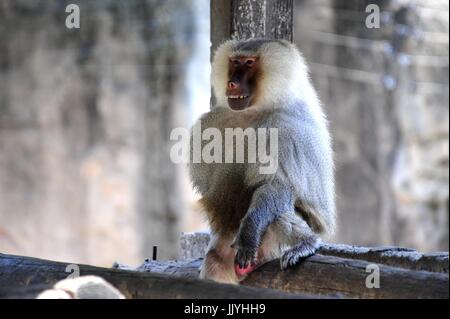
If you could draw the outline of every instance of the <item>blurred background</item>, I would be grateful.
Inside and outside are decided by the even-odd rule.
[[[153,246],[158,246],[158,258],[177,258],[180,232],[207,229],[188,178],[185,165],[174,165],[169,158],[171,130],[176,127],[189,127],[198,116],[209,109],[210,89],[209,0],[0,0],[0,252],[82,263],[110,266],[115,260],[135,266],[151,255]],[[448,0],[295,0],[295,40],[310,65],[312,77],[329,117],[335,152],[339,230],[333,241],[361,245],[397,245],[428,251],[449,250],[449,6]],[[370,29],[365,26],[366,5],[376,3],[381,8],[381,28]],[[78,30],[65,28],[66,6],[72,3],[80,6],[81,26]]]

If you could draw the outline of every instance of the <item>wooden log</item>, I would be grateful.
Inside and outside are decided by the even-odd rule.
[[[80,275],[95,275],[104,279],[115,287],[128,298],[195,298],[199,299],[206,298],[235,298],[244,299],[275,298],[292,299],[313,297],[303,294],[295,294],[269,289],[262,289],[242,286],[221,284],[209,281],[204,281],[196,279],[175,277],[167,274],[131,271],[127,270],[103,268],[85,265],[79,265]],[[60,280],[67,278],[70,273],[66,272],[67,263],[58,262],[34,258],[0,254],[0,298],[7,298],[11,296],[32,298],[45,289],[49,288]]]
[[[319,254],[360,260],[413,270],[422,270],[426,271],[448,273],[449,269],[449,256],[448,252],[438,252],[425,254],[412,249],[397,247],[364,247],[340,244],[336,244],[324,243],[318,252]],[[204,256],[209,242],[209,233],[195,232],[197,233],[183,233],[180,240],[180,259],[189,259],[200,258]]]
[[[331,294],[335,293],[352,298],[388,298],[403,299],[418,298],[449,299],[449,279],[448,274],[423,271],[415,271],[378,264],[375,264],[360,260],[348,259],[332,256],[315,255],[307,259],[296,267],[283,271],[279,271],[279,261],[273,261],[261,267],[245,280],[243,284],[256,287],[270,287],[290,292],[299,291],[312,294]],[[365,283],[372,271],[369,265],[376,265],[379,270],[379,288],[368,288]]]
[[[353,298],[448,298],[448,274],[423,271],[413,271],[379,264],[375,264],[360,260],[348,259],[332,256],[315,255],[304,260],[300,265],[286,271],[281,271],[277,260],[264,265],[249,275],[242,284],[247,286],[269,288],[291,292],[304,293],[318,295],[332,295]],[[163,273],[184,277],[194,278],[198,276],[198,268],[201,264],[202,259],[164,262],[162,261],[147,261],[136,270]],[[373,271],[369,266],[376,265],[379,270],[380,288],[370,288],[366,287],[366,281]],[[124,266],[115,265],[120,268]]]
[[[426,271],[448,273],[449,271],[449,256],[448,252],[421,253],[413,249],[398,247],[364,247],[340,244],[325,244],[320,248],[319,253],[323,255],[333,256],[360,260],[413,270],[422,270]]]
[[[0,287],[0,299],[33,299],[37,298],[39,294],[40,294],[44,291],[52,288],[52,285],[46,284],[38,284],[36,285],[31,285],[24,287],[25,286],[19,287]]]
[[[378,264],[380,276],[380,288],[366,288],[366,281],[370,273],[366,272],[368,265],[374,265],[364,261],[348,259],[332,256],[315,255],[305,260],[298,266],[286,271],[280,271],[278,260],[271,262],[254,271],[242,284],[248,287],[215,284],[217,283],[196,280],[202,260],[178,261],[147,261],[141,266],[133,270],[117,264],[115,269],[102,268],[84,265],[80,265],[80,275],[97,275],[114,285],[128,298],[211,298],[210,291],[215,291],[215,298],[301,298],[315,295],[328,296],[338,296],[354,298],[449,298],[448,274],[422,271],[413,271]],[[50,285],[69,276],[65,269],[68,264],[27,257],[4,255],[0,254],[0,287],[25,287],[29,285]],[[259,291],[251,287],[267,288],[281,290],[285,293],[269,290]],[[4,288],[0,296],[5,296]],[[286,295],[287,291],[296,295]]]

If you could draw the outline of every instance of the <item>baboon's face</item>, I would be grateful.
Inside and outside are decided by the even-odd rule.
[[[260,64],[258,56],[234,56],[229,58],[228,78],[226,94],[230,108],[237,111],[243,110],[252,106],[255,102],[257,88],[260,75]]]

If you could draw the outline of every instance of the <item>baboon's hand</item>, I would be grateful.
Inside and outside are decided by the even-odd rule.
[[[235,261],[235,265],[244,270],[256,264],[257,245],[254,241],[250,240],[246,240],[246,236],[241,235],[241,232],[239,232],[238,235],[232,245],[232,247],[236,250]]]
[[[296,246],[285,252],[280,259],[281,267],[282,270],[285,270],[298,264],[302,260],[310,256],[314,255],[316,251],[320,248],[321,242],[320,238],[316,236],[305,236],[305,238]]]

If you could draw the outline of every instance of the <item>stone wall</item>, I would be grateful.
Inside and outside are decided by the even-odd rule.
[[[424,251],[437,250],[448,250],[449,174],[449,57],[449,1],[423,1],[297,0],[296,5],[296,17],[295,40],[309,61],[312,76],[329,116],[336,156],[337,201],[339,213],[339,230],[334,241],[364,245],[390,244],[413,247]],[[377,29],[366,28],[366,5],[376,3],[381,10],[381,27]]]
[[[184,210],[183,194],[179,184],[179,167],[173,166],[169,158],[169,133],[173,127],[187,126],[187,114],[185,74],[193,48],[192,35],[195,31],[195,8],[191,1],[173,0],[116,1],[2,0],[0,4],[0,252],[110,266],[116,258],[134,264],[151,255],[153,245],[159,245],[159,258],[174,258],[177,254],[181,215]],[[65,7],[70,3],[79,4],[81,12],[81,29],[65,28]]]

